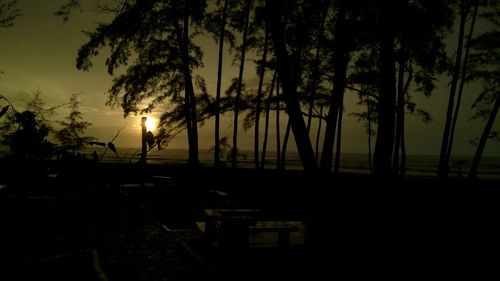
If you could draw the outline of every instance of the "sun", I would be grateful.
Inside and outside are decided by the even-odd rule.
[[[147,130],[151,131],[156,129],[156,119],[151,117],[148,117],[146,121],[146,126]]]

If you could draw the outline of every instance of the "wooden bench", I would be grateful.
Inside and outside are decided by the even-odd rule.
[[[262,221],[261,212],[259,209],[203,209],[205,225],[204,231],[206,239],[210,242],[215,241],[219,241],[219,247],[224,251],[238,250],[248,248],[250,234],[263,233],[278,233],[278,248],[288,248],[290,245],[290,233],[299,231],[298,227],[282,222]]]
[[[253,215],[253,214],[259,210],[249,209],[204,209],[203,213],[205,224],[205,238],[210,242],[215,241],[219,241],[219,247],[223,250],[239,249],[248,247],[249,226],[257,223]]]
[[[175,182],[173,178],[169,176],[165,176],[155,175],[151,177],[152,180],[155,185],[163,187],[168,186],[175,184]]]
[[[261,226],[257,225],[253,226],[250,226],[249,231],[250,234],[255,233],[278,233],[278,248],[289,248],[290,246],[290,237],[292,232],[296,232],[299,231],[299,228],[295,226],[283,224],[276,224],[278,225]]]
[[[204,209],[202,214],[206,217],[215,219],[234,216],[249,216],[254,217],[258,215],[261,211],[260,209]]]

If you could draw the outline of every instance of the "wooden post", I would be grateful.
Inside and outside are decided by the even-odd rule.
[[[146,164],[147,145],[146,141],[147,131],[146,125],[147,117],[142,117],[141,120],[141,128],[142,132],[141,137],[141,156],[140,161],[142,164]]]

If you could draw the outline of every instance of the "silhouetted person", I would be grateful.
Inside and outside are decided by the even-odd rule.
[[[96,162],[97,162],[99,158],[97,152],[95,151],[93,151],[92,156],[93,161]]]

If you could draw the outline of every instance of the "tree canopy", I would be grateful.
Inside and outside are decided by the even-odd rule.
[[[214,3],[199,0],[167,1],[117,1],[113,7],[100,8],[115,15],[110,23],[100,23],[95,30],[87,33],[90,40],[80,48],[77,59],[77,68],[88,71],[92,66],[92,59],[107,47],[110,51],[105,63],[114,83],[108,93],[108,105],[121,107],[125,115],[151,112],[155,108],[163,108],[160,137],[167,141],[183,130],[187,130],[191,161],[197,162],[198,139],[197,126],[215,115],[216,123],[214,153],[216,163],[220,153],[219,123],[221,114],[234,111],[232,150],[237,150],[239,112],[247,111],[244,129],[255,125],[255,166],[259,168],[260,115],[264,113],[269,116],[269,101],[263,91],[271,82],[265,69],[277,70],[276,90],[282,90],[283,95],[272,99],[277,116],[282,109],[286,112],[299,154],[306,169],[316,170],[319,158],[313,151],[310,137],[312,119],[326,120],[326,131],[321,135],[318,131],[316,144],[323,135],[323,146],[320,166],[325,171],[330,171],[334,153],[336,172],[340,161],[344,102],[344,94],[358,93],[360,105],[366,105],[366,111],[356,115],[366,121],[369,143],[372,136],[376,136],[373,163],[375,173],[385,176],[393,174],[404,176],[405,164],[405,114],[419,114],[425,123],[433,118],[412,99],[419,91],[428,97],[434,90],[437,77],[448,71],[451,78],[450,101],[455,99],[453,92],[459,78],[456,71],[461,66],[451,63],[452,54],[446,54],[445,40],[452,32],[453,25],[457,20],[470,21],[470,12],[474,6],[491,7],[492,2],[476,0],[395,0],[378,2],[362,0],[349,1],[343,0],[218,1]],[[211,35],[219,46],[219,63],[216,93],[208,93],[204,79],[193,74],[196,69],[203,66],[203,47],[194,43],[200,34]],[[240,67],[239,75],[229,87],[226,98],[221,96],[223,43],[229,43],[229,49],[234,51],[235,65]],[[255,59],[259,81],[259,87],[249,87],[243,70],[247,50],[262,57]],[[81,9],[79,0],[69,0],[55,13],[66,20],[73,9]],[[463,47],[460,43],[455,58],[459,59]],[[452,123],[450,110],[446,126]],[[453,127],[448,139],[453,139]],[[475,63],[482,65],[475,55]],[[478,77],[480,68],[473,74]]]

